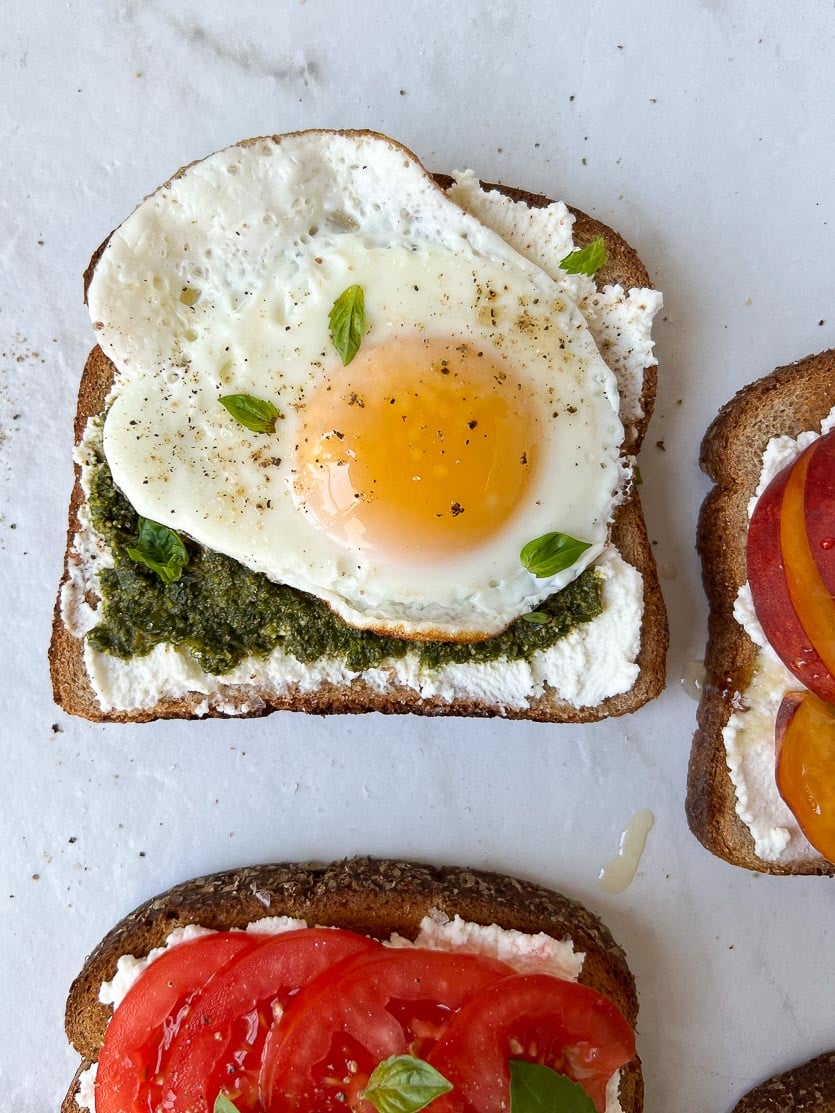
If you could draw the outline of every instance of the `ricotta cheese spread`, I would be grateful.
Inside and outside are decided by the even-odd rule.
[[[163,698],[203,697],[193,713],[206,714],[212,709],[229,714],[245,714],[263,708],[270,697],[276,698],[294,691],[311,692],[326,684],[344,686],[359,678],[379,693],[396,691],[399,686],[428,698],[481,700],[504,709],[522,709],[549,686],[574,707],[597,706],[605,697],[629,690],[637,679],[643,599],[643,576],[610,547],[600,559],[603,611],[598,617],[577,627],[547,650],[534,652],[529,659],[501,660],[427,668],[413,652],[358,673],[336,657],[324,657],[312,663],[302,663],[278,647],[266,658],[249,657],[221,677],[204,672],[189,653],[169,644],[159,644],[147,655],[125,660],[96,650],[86,643],[84,652],[86,669],[103,710],[152,708]],[[71,626],[72,616],[81,614],[88,622],[89,604],[78,598],[72,577],[64,591],[64,618],[73,631],[85,628]]]
[[[818,852],[808,843],[792,813],[778,793],[775,776],[775,727],[777,713],[784,695],[803,686],[782,663],[769,644],[756,617],[749,586],[746,582],[739,590],[734,606],[734,617],[758,648],[749,685],[741,695],[741,706],[733,711],[723,731],[727,762],[736,797],[736,812],[751,832],[757,856],[763,860],[788,862],[818,857]],[[771,439],[765,449],[759,482],[748,507],[749,520],[758,500],[773,478],[794,461],[809,444],[835,428],[835,407],[822,421],[820,431],[804,431],[796,438],[780,436]]]
[[[481,925],[466,921],[457,915],[451,919],[440,910],[432,909],[422,920],[414,942],[394,933],[385,945],[395,948],[419,947],[432,950],[459,951],[496,958],[523,974],[544,973],[574,982],[581,975],[585,954],[575,951],[571,938],[558,940],[544,933],[530,935],[513,929],[503,929],[495,925]],[[211,934],[211,930],[197,925],[188,925],[170,932],[163,946],[153,949],[147,956],[139,957],[128,954],[119,957],[114,978],[100,986],[99,1001],[115,1010],[143,971],[170,948],[205,934]],[[247,925],[244,931],[260,934],[274,934],[306,927],[306,921],[290,917],[264,917]],[[95,1093],[96,1063],[79,1075],[76,1102],[79,1107],[95,1113]],[[616,1071],[607,1085],[605,1113],[622,1113],[619,1097],[620,1071]]]
[[[270,698],[313,691],[325,685],[343,686],[360,679],[377,692],[393,693],[399,687],[427,699],[484,701],[503,710],[521,710],[551,688],[573,708],[594,707],[607,698],[628,691],[637,679],[644,603],[642,575],[609,544],[597,562],[602,578],[603,613],[580,625],[548,649],[533,653],[530,658],[426,667],[413,652],[358,673],[336,658],[326,657],[304,664],[278,648],[265,658],[249,657],[222,677],[204,672],[188,652],[163,643],[146,655],[125,660],[96,650],[85,642],[84,657],[88,676],[103,711],[150,709],[164,699],[193,698],[192,714],[247,714],[262,709]],[[618,381],[623,426],[630,427],[642,416],[640,399],[644,368],[655,363],[650,326],[663,301],[657,290],[626,290],[614,285],[598,291],[592,277],[562,273],[558,265],[574,248],[572,233],[574,217],[561,201],[537,210],[481,188],[473,172],[457,174],[449,196],[557,281],[583,311],[595,341]],[[89,593],[98,570],[113,563],[82,506],[62,596],[62,618],[73,635],[83,637],[97,624],[97,611]],[[100,432],[94,418],[77,453],[85,487],[92,464],[91,446]],[[622,462],[623,490],[631,477],[631,459]]]

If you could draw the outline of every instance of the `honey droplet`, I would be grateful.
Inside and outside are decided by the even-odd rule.
[[[699,701],[706,677],[706,673],[704,662],[700,660],[691,660],[684,667],[681,678],[681,685],[685,692],[693,699]]]
[[[623,892],[630,885],[636,874],[646,843],[647,837],[655,822],[654,813],[644,808],[633,815],[621,836],[618,853],[600,870],[599,879],[601,887],[605,892],[615,894]]]

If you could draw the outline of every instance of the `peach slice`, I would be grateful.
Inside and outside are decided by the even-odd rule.
[[[754,607],[766,638],[786,666],[801,683],[826,701],[835,703],[835,602],[821,579],[811,553],[805,526],[803,498],[807,465],[819,442],[815,442],[794,463],[776,476],[759,499],[749,526],[747,549],[747,569]]]
[[[820,576],[830,593],[835,593],[835,429],[821,438],[814,453],[809,461],[804,496],[804,510],[810,547]]]
[[[820,442],[816,442],[799,457],[791,471],[784,493],[780,521],[780,541],[788,590],[796,613],[814,648],[830,673],[835,675],[835,601],[821,577],[812,552],[806,527],[805,500],[807,473],[820,448]]]
[[[826,860],[835,861],[835,709],[808,692],[789,692],[782,700],[776,720],[776,780],[779,793],[794,815],[809,842]]]

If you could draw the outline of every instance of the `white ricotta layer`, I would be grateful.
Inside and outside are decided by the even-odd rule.
[[[81,1072],[78,1078],[75,1098],[76,1104],[80,1108],[95,1113],[95,1086],[98,1064],[94,1061],[88,1068]]]
[[[381,693],[397,685],[426,699],[484,701],[505,710],[520,710],[551,688],[572,708],[595,707],[604,699],[630,690],[637,678],[643,608],[643,579],[610,545],[596,564],[603,574],[603,614],[528,660],[490,662],[425,669],[414,652],[358,674],[331,657],[305,665],[277,648],[267,659],[248,658],[221,678],[204,672],[189,653],[161,644],[145,657],[124,660],[95,650],[85,643],[84,658],[89,677],[103,712],[152,709],[160,700],[198,697],[193,715],[206,715],[212,710],[241,715],[262,709],[269,698],[311,692],[327,684],[343,686],[360,679]],[[626,426],[641,417],[640,396],[644,367],[653,364],[651,326],[662,296],[654,290],[624,290],[617,286],[598,291],[591,277],[562,273],[558,263],[574,249],[572,236],[573,216],[561,201],[541,210],[511,202],[500,193],[481,190],[473,173],[458,174],[449,195],[557,281],[581,307],[597,344],[616,376],[621,394],[621,419]],[[110,555],[91,527],[83,506],[62,594],[62,616],[70,632],[82,638],[99,620],[89,592],[98,570],[113,563]],[[76,454],[86,492],[100,437],[100,419],[93,419]]]
[[[522,974],[545,973],[570,981],[576,981],[581,973],[585,955],[575,951],[571,938],[556,940],[544,933],[528,934],[513,929],[503,929],[494,924],[486,926],[466,921],[457,915],[452,919],[438,910],[432,910],[421,922],[418,934],[413,942],[395,934],[391,937],[390,945],[394,947],[420,947],[433,950],[465,952],[497,958]]]
[[[653,320],[663,305],[662,293],[650,289],[625,290],[617,285],[597,289],[594,279],[585,275],[568,275],[558,265],[574,248],[572,232],[575,218],[563,202],[555,202],[546,208],[533,209],[523,202],[513,202],[497,191],[484,191],[472,170],[454,174],[455,183],[447,192],[454,201],[496,232],[517,251],[545,271],[581,309],[597,346],[617,379],[620,395],[620,419],[630,431],[643,415],[641,396],[645,368],[656,365],[651,334]]]
[[[775,776],[775,729],[777,713],[785,693],[803,686],[778,658],[769,644],[756,617],[749,585],[747,581],[739,590],[734,606],[734,617],[758,648],[754,663],[751,682],[741,696],[741,705],[731,715],[723,731],[727,762],[736,795],[736,812],[751,832],[757,856],[766,861],[795,861],[818,857],[818,852],[808,843],[792,813],[778,793]],[[748,507],[749,520],[758,500],[773,478],[794,461],[809,444],[835,428],[834,408],[822,421],[820,432],[804,431],[796,438],[783,435],[770,439],[764,452],[762,469],[757,487]]]

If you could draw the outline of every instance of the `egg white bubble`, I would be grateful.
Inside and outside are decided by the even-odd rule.
[[[104,450],[116,483],[139,513],[170,526],[276,580],[316,594],[352,625],[413,636],[490,636],[572,580],[602,552],[622,479],[617,388],[612,374],[598,352],[581,313],[544,273],[445,197],[410,154],[380,137],[311,132],[229,148],[191,167],[143,202],[113,236],[100,259],[87,296],[102,348],[118,368],[104,431]],[[451,558],[426,560],[419,553],[395,560],[332,539],[300,502],[293,485],[294,453],[307,399],[343,367],[328,335],[328,315],[336,298],[352,283],[364,288],[367,328],[362,347],[395,345],[399,338],[449,339],[481,349],[508,369],[508,385],[522,384],[536,406],[539,466],[519,507],[485,543]],[[538,579],[522,567],[518,554],[528,541],[554,529],[591,543],[578,564],[552,578]],[[236,422],[217,400],[222,395],[240,393],[271,401],[283,412],[274,434],[255,434]]]

